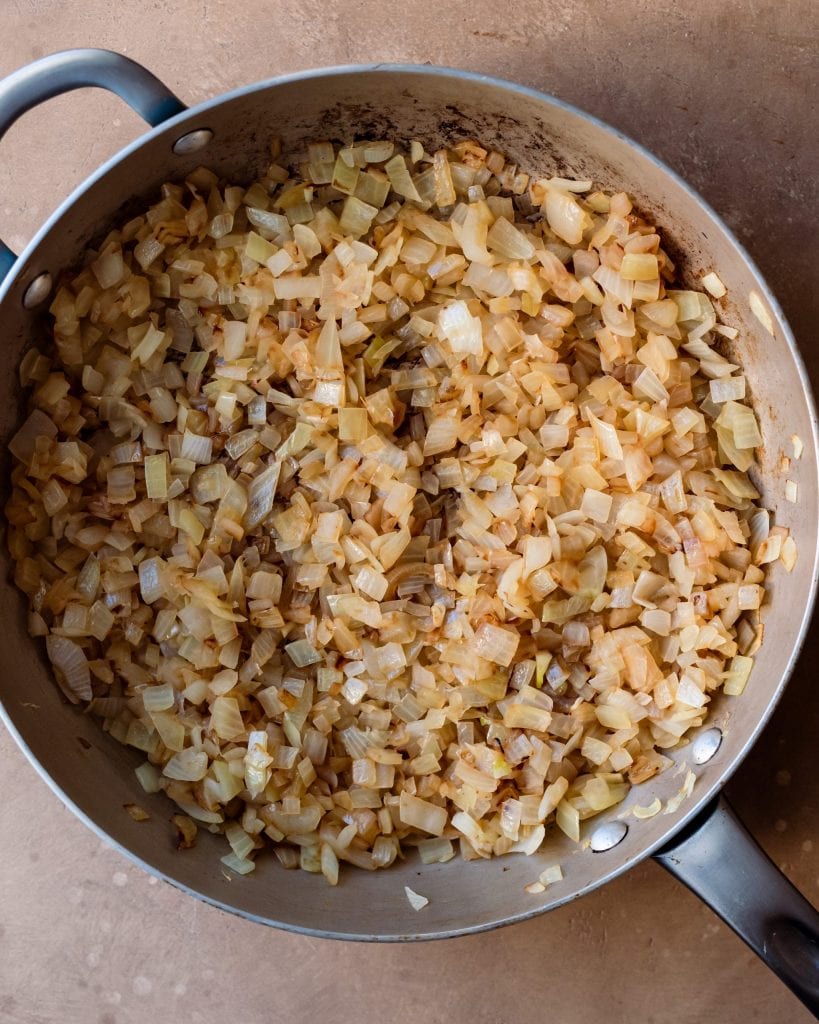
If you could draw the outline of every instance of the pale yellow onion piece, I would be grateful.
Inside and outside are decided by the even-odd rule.
[[[718,275],[714,272],[709,272],[702,277],[701,282],[703,287],[715,298],[721,298],[727,293],[727,289]]]
[[[416,892],[407,886],[405,886],[404,890],[408,901],[414,910],[419,911],[421,910],[429,904],[429,899]]]
[[[658,261],[656,255],[648,253],[626,253],[623,257],[619,273],[624,280],[639,281],[650,281],[656,279],[659,275]]]
[[[654,816],[659,813],[662,808],[662,803],[659,798],[655,798],[650,804],[644,806],[640,805],[636,805],[632,808],[632,812],[637,819],[646,819]]]
[[[545,885],[550,885],[562,880],[564,876],[560,865],[552,865],[541,872],[538,880]]]
[[[564,241],[570,245],[579,245],[585,232],[591,225],[591,219],[576,200],[568,193],[550,186],[547,190],[544,205],[544,211],[550,228]]]

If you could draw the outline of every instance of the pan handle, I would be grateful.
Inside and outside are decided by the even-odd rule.
[[[747,943],[814,1014],[819,1019],[819,913],[775,866],[738,819],[725,798],[720,796],[654,856],[664,867],[703,900]]]
[[[115,93],[153,127],[186,109],[182,101],[148,70],[129,58],[117,53],[101,49],[72,49],[52,54],[19,69],[0,81],[0,139],[21,115],[46,100],[66,92],[83,87],[100,87]],[[16,254],[0,240],[0,282],[16,261]]]

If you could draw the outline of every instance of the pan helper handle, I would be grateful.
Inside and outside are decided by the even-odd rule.
[[[153,127],[184,111],[186,107],[179,98],[149,71],[129,58],[117,53],[100,49],[75,49],[55,53],[17,70],[0,82],[0,139],[21,115],[50,98],[82,87],[99,87],[111,91],[122,99]],[[11,249],[0,240],[0,282],[17,259]]]
[[[810,1010],[819,1018],[819,913],[776,867],[747,831],[724,798],[720,797],[690,823],[674,840],[654,856],[658,861],[711,907],[766,963]]]

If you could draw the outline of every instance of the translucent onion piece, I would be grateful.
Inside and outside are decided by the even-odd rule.
[[[88,701],[92,699],[90,672],[87,659],[81,647],[73,641],[65,637],[51,634],[46,637],[46,647],[49,659],[54,667],[60,674],[64,693],[74,703],[83,700]]]
[[[544,208],[544,212],[550,228],[554,231],[557,236],[570,245],[579,245],[585,232],[591,225],[591,219],[576,200],[569,194],[556,188],[549,188],[546,193]]]
[[[203,751],[197,751],[189,748],[173,755],[163,767],[163,774],[168,778],[184,781],[196,782],[204,778],[208,767],[208,755]]]

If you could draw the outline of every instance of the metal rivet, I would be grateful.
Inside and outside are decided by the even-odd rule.
[[[622,821],[613,821],[601,825],[595,829],[590,838],[591,849],[596,852],[602,852],[611,849],[619,844],[625,837],[628,831],[628,825]]]
[[[27,287],[24,293],[22,301],[24,308],[29,309],[34,309],[48,298],[52,289],[52,278],[49,272],[43,272],[34,278]]]
[[[173,152],[178,155],[185,155],[199,151],[209,144],[213,137],[214,133],[209,129],[199,129],[185,134],[175,141],[172,147]]]
[[[720,746],[723,738],[721,730],[717,727],[713,727],[699,734],[692,742],[692,759],[695,764],[704,764],[710,760],[716,753]]]

